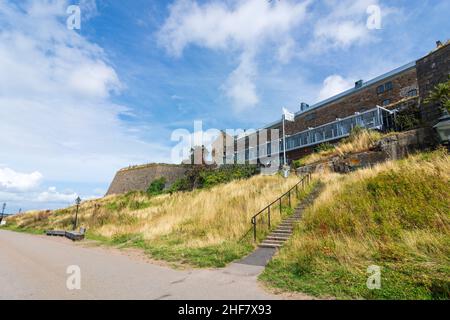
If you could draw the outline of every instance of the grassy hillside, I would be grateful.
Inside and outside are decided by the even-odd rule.
[[[153,196],[140,192],[136,192],[118,196],[112,196],[97,200],[82,203],[79,215],[79,224],[88,228],[88,237],[116,245],[136,246],[145,249],[153,258],[199,266],[223,266],[229,262],[242,257],[253,249],[253,243],[248,239],[238,242],[250,227],[250,220],[253,215],[298,182],[298,178],[293,176],[286,180],[278,176],[256,176],[249,179],[235,181],[206,189]],[[71,229],[75,207],[65,209],[45,212],[32,212],[9,219],[10,228],[29,231],[49,229]],[[281,218],[277,215],[273,215],[273,223],[276,224]],[[285,203],[284,213],[290,212]],[[301,196],[305,196],[306,190]]]
[[[396,299],[450,299],[450,158],[444,150],[417,155],[401,161],[385,163],[370,169],[361,170],[348,175],[325,174],[321,178],[326,184],[325,190],[313,205],[305,214],[304,219],[296,229],[293,237],[270,264],[261,277],[269,285],[293,291],[299,291],[319,296],[332,296],[341,298]],[[366,285],[368,275],[367,268],[372,265],[381,266],[381,290],[369,290]]]
[[[306,156],[296,162],[297,166],[301,166],[311,164],[317,162],[328,160],[333,157],[340,156],[347,154],[366,151],[375,146],[378,141],[387,136],[395,134],[395,132],[384,134],[374,130],[371,130],[355,127],[348,138],[343,139],[335,145],[327,143],[320,145],[316,148],[316,152]]]

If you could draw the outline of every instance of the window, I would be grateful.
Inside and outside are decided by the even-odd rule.
[[[377,90],[377,94],[380,94],[384,92],[385,90],[384,85],[379,85],[381,86],[378,86],[376,90]]]
[[[390,81],[389,83],[388,81],[385,85],[385,91],[388,91],[393,89],[393,83]]]
[[[412,97],[417,96],[417,89],[413,89],[413,90],[408,91],[407,95],[408,97]]]
[[[387,99],[383,101],[382,104],[384,106],[386,106],[390,104],[391,102],[391,100],[389,99]]]
[[[378,95],[379,94],[384,93],[384,92],[389,91],[393,89],[393,84],[391,80],[390,82],[388,82],[382,85],[378,86],[376,90]]]

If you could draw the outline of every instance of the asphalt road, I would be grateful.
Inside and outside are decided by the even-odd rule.
[[[257,281],[257,276],[264,267],[240,264],[233,264],[223,269],[201,270],[176,270],[169,267],[150,262],[141,257],[122,250],[75,244],[66,239],[24,234],[0,230],[0,299],[183,299],[282,299],[282,296],[269,293],[263,289]],[[81,290],[69,290],[66,284],[68,277],[67,268],[74,265],[80,267],[81,277]]]

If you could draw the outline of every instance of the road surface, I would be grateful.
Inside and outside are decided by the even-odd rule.
[[[75,244],[66,239],[32,235],[0,230],[0,299],[188,299],[280,299],[284,296],[268,293],[257,282],[257,276],[264,267],[239,264],[232,264],[225,269],[191,270],[176,270],[166,266],[155,264],[127,253],[122,250]],[[74,265],[80,267],[81,275],[81,290],[68,290],[66,283],[69,276],[67,268]]]

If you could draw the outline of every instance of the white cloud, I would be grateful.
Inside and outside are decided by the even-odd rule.
[[[321,22],[316,26],[315,33],[315,37],[319,39],[323,44],[323,42],[330,43],[334,46],[342,47],[346,48],[359,41],[363,41],[369,39],[368,30],[365,25],[359,24],[353,21],[340,21],[338,22],[328,22],[323,23]]]
[[[58,191],[56,187],[49,187],[47,190],[41,191],[36,190],[28,192],[21,192],[19,193],[11,191],[0,191],[0,198],[9,204],[9,206],[14,206],[20,204],[24,204],[33,208],[40,207],[44,204],[46,206],[62,205],[66,205],[69,203],[73,203],[78,196],[78,194],[74,192],[66,191],[68,192],[62,192]],[[85,200],[89,199],[98,198],[98,196],[92,196],[88,197],[85,197]]]
[[[0,191],[12,191],[23,192],[35,189],[41,182],[43,177],[41,173],[37,171],[28,174],[26,173],[20,173],[13,170],[9,168],[0,168]]]
[[[253,81],[256,76],[257,70],[254,62],[252,57],[243,55],[242,60],[240,64],[237,69],[233,71],[222,88],[227,96],[233,101],[235,106],[238,110],[245,107],[249,106],[253,106],[257,104],[259,100],[256,90],[256,86]]]
[[[203,4],[190,0],[179,0],[170,6],[170,14],[158,34],[159,43],[172,55],[178,57],[182,55],[185,48],[190,45],[194,45],[214,50],[225,50],[240,56],[240,64],[231,74],[223,87],[227,96],[231,98],[238,110],[255,106],[259,100],[254,79],[257,69],[255,59],[262,46],[269,44],[275,48],[279,48],[278,55],[279,59],[285,62],[292,56],[290,51],[294,49],[291,33],[304,19],[309,2],[275,1],[271,2],[258,0],[232,1],[225,2],[215,1]]]
[[[62,193],[57,191],[56,187],[49,187],[47,191],[44,191],[36,195],[36,196],[33,200],[37,202],[50,203],[69,203],[74,202],[74,200],[78,197],[78,193]]]
[[[345,79],[342,76],[338,75],[331,75],[324,80],[322,89],[320,90],[318,98],[319,101],[324,100],[351,88],[354,84],[351,80]]]
[[[38,168],[46,178],[52,180],[103,182],[110,180],[116,169],[126,165],[169,159],[169,148],[161,145],[145,142],[138,138],[118,117],[129,112],[129,108],[112,102],[114,94],[125,88],[102,48],[88,41],[75,31],[68,30],[65,25],[67,1],[58,1],[28,1],[19,6],[4,1],[0,2],[0,116],[2,120],[2,133],[0,137],[0,156],[3,163],[23,171]]]
[[[375,39],[375,31],[367,29],[367,18],[368,20],[367,8],[372,5],[379,5],[377,0],[344,0],[340,1],[326,1],[325,4],[328,9],[329,13],[318,18],[314,28],[314,39],[311,45],[312,51],[317,54],[320,50],[325,50],[329,48],[337,48],[346,49],[353,45],[363,43],[367,43]]]
[[[156,143],[145,142],[121,120],[119,115],[131,113],[129,108],[112,102],[114,96],[126,87],[122,82],[103,49],[85,38],[75,31],[69,30],[65,26],[66,10],[69,2],[64,0],[47,1],[43,0],[30,1],[17,4],[7,1],[0,1],[0,118],[2,122],[2,133],[0,137],[0,158],[5,167],[24,172],[38,171],[46,180],[76,183],[106,183],[112,178],[115,171],[124,166],[154,161],[161,162],[169,159],[170,148]],[[20,191],[32,186],[38,180],[38,173],[27,176],[29,181],[7,179],[0,184],[0,189]],[[91,14],[95,13],[94,0],[81,3]],[[48,190],[39,199],[55,199],[61,196]],[[161,132],[163,128],[150,128]]]

